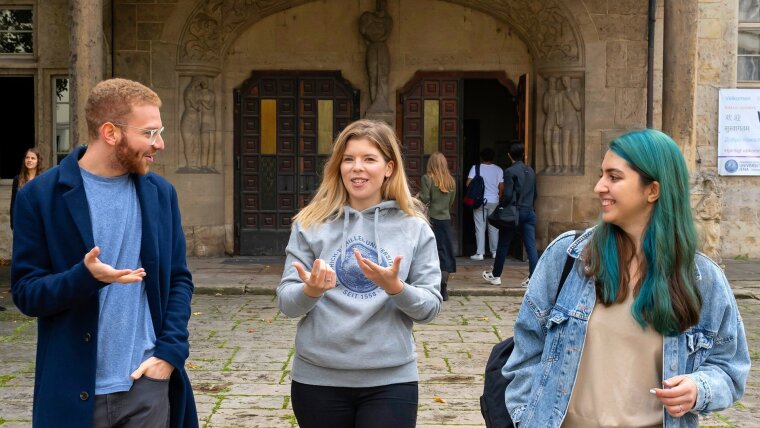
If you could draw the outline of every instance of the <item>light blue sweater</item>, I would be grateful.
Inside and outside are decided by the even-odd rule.
[[[156,338],[148,305],[144,282],[127,284],[111,284],[99,290],[100,312],[97,339],[96,394],[104,394],[127,391],[133,386],[129,375],[146,359],[153,354]],[[93,229],[94,244],[100,248],[99,260],[118,269],[137,269],[140,265],[140,253],[142,234],[141,211],[134,184],[129,175],[114,177],[100,177],[80,168],[87,197]]]

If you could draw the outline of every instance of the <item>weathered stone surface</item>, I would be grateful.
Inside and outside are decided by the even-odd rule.
[[[698,37],[702,39],[717,39],[721,38],[722,30],[722,23],[720,19],[711,19],[701,18],[699,24]]]
[[[631,128],[640,128],[645,125],[646,115],[646,89],[628,88],[618,88],[615,92],[615,123],[616,127]]]
[[[626,42],[616,40],[607,42],[606,49],[606,55],[608,71],[609,73],[609,68],[624,68],[627,64],[627,53]]]
[[[145,22],[139,22],[137,25],[137,29],[136,36],[138,40],[160,40],[161,34],[163,27],[163,23]]]
[[[617,1],[608,1],[608,14],[633,15],[646,15],[648,10],[648,6],[647,2],[638,0],[617,0]]]
[[[600,203],[598,198],[589,196],[590,197],[577,197],[573,198],[573,209],[572,220],[575,222],[584,222],[593,223],[598,219],[600,211]]]
[[[610,13],[606,15],[591,15],[597,26],[599,32],[600,38],[608,40],[628,40],[637,41],[646,40],[647,36],[647,18],[646,14],[642,15],[623,15]]]
[[[115,6],[115,11],[114,15],[118,17],[114,23],[115,26],[114,31],[115,35],[114,44],[116,50],[134,50],[137,46],[137,29],[136,25],[137,19],[137,6],[133,4],[121,4],[117,3]]]
[[[150,53],[143,51],[132,51],[130,52],[120,51],[116,53],[114,64],[117,69],[121,70],[120,73],[121,77],[127,78],[138,81],[145,84],[149,84],[150,80]]]

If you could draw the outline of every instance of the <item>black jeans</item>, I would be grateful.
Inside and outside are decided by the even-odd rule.
[[[522,237],[529,261],[529,276],[531,276],[537,264],[538,258],[535,241],[535,235],[536,215],[533,209],[521,209],[519,211],[519,226],[516,228],[500,228],[498,245],[492,271],[493,277],[499,277],[502,273],[503,268],[510,244],[515,234],[519,232]]]
[[[353,388],[309,385],[292,381],[291,390],[292,405],[300,428],[414,428],[416,423],[418,400],[418,382],[410,382],[371,387]]]

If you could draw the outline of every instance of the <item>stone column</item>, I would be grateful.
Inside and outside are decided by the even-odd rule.
[[[86,120],[83,112],[89,91],[103,78],[103,7],[102,0],[69,0],[70,50],[69,81],[70,85],[71,117],[70,129],[72,148],[88,142]]]
[[[663,131],[672,136],[681,148],[686,159],[688,167],[692,170],[695,166],[696,152],[696,117],[697,55],[698,0],[664,0],[664,23],[663,94],[662,121]]]

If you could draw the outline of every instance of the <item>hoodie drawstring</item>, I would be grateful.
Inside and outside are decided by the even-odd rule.
[[[357,225],[359,230],[361,230],[361,224],[365,216],[361,212],[353,210],[348,206],[344,206],[344,218],[341,243],[341,256],[348,257],[351,255],[346,254],[347,245],[346,244],[351,212],[356,213],[359,221]],[[377,258],[374,262],[380,264],[381,257],[380,254],[380,236],[378,231],[380,212],[380,207],[375,207],[374,214],[374,236],[376,248]]]
[[[376,207],[374,214],[374,235],[375,239],[377,259],[375,263],[380,264],[380,258],[381,260],[380,251],[380,240],[378,232],[378,225],[379,221],[380,211],[379,207]]]

